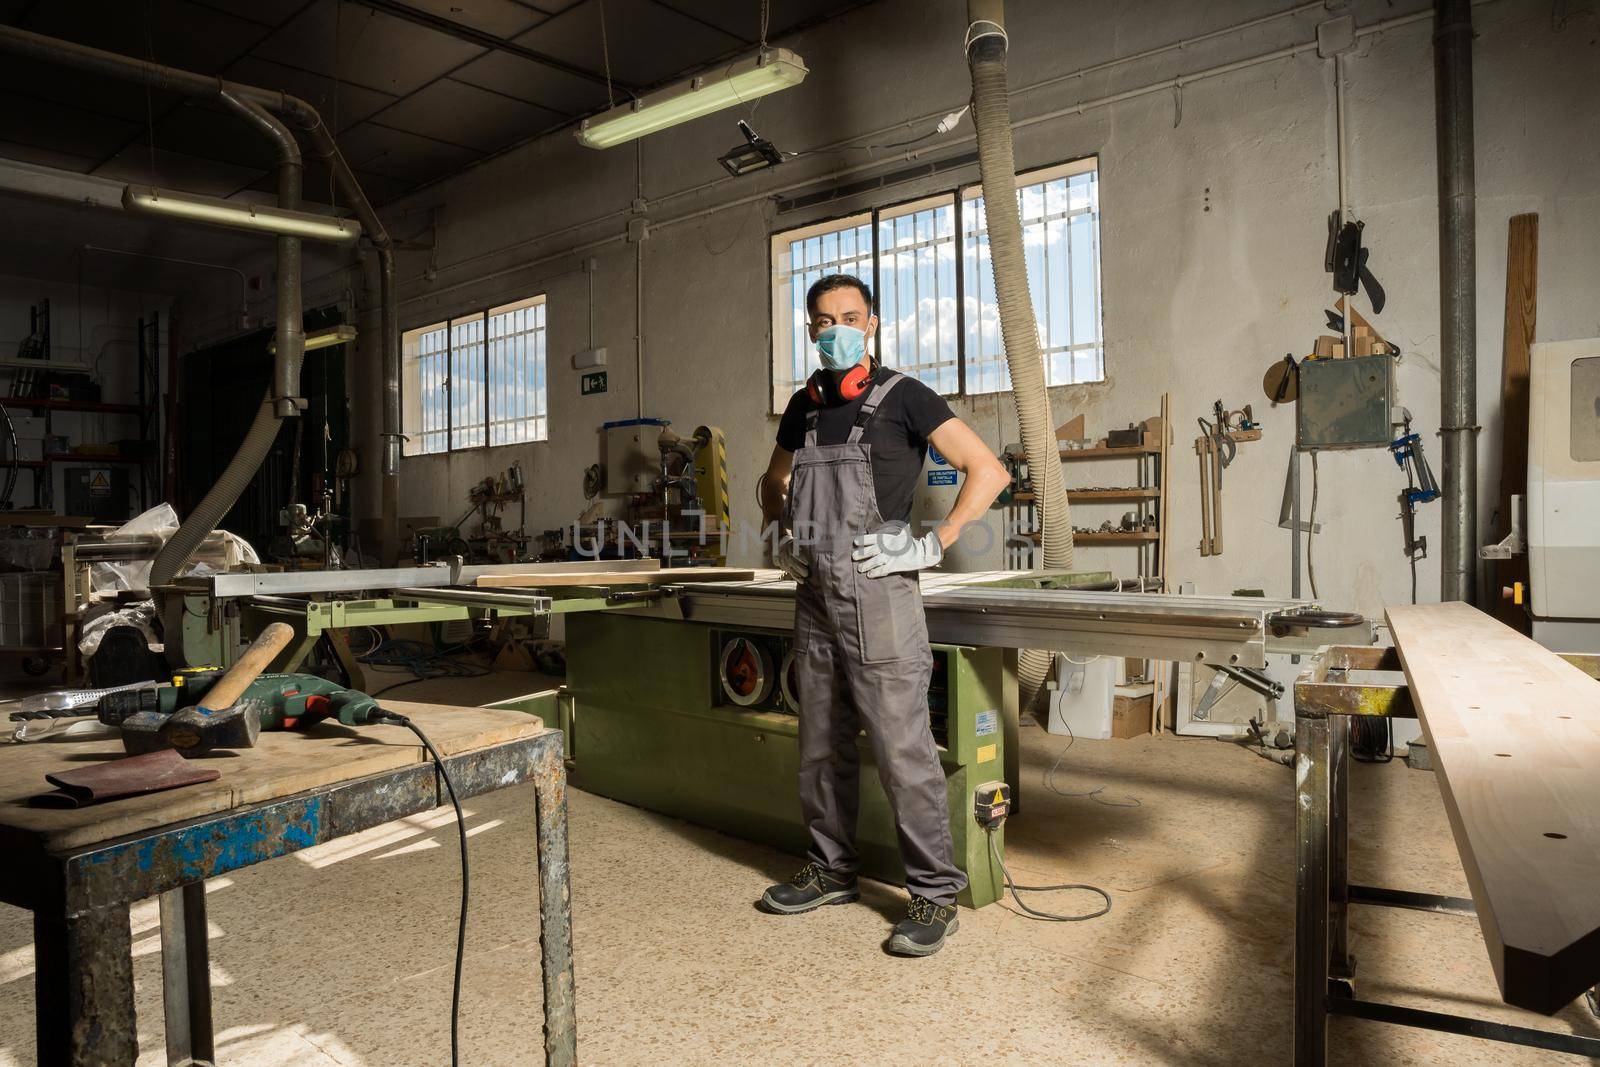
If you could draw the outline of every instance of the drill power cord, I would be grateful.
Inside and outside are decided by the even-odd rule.
[[[420,728],[406,716],[380,709],[372,714],[371,722],[402,726],[414,733],[429,754],[445,786],[456,814],[460,848],[461,872],[461,894],[454,971],[451,1016],[451,1065],[455,1067],[459,1061],[459,1023],[462,977],[470,891],[467,836],[463,813],[452,782],[440,753]]]
[[[1106,891],[1093,885],[1079,883],[1039,886],[1020,886],[1015,884],[998,852],[993,829],[985,828],[989,851],[1016,903],[1027,915],[1039,920],[1057,922],[1082,922],[1100,917],[1111,911],[1112,899]],[[1020,894],[1024,892],[1049,892],[1079,890],[1094,893],[1103,898],[1104,904],[1099,910],[1081,914],[1071,915],[1056,914],[1035,909],[1024,902]]]

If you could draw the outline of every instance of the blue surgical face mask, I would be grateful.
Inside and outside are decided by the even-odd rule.
[[[850,326],[835,324],[818,332],[816,345],[822,364],[830,370],[843,371],[860,363],[865,354],[866,335],[863,331]]]

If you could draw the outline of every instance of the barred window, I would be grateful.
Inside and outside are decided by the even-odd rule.
[[[972,395],[1009,389],[981,190],[977,185],[775,235],[771,239],[774,276],[772,410],[777,413],[816,365],[807,333],[806,290],[816,279],[831,273],[853,273],[874,286],[879,324],[874,350],[879,359],[947,395]],[[1030,286],[1049,385],[1065,385],[1104,380],[1097,161],[1091,158],[1020,175],[1017,182]]]
[[[468,448],[546,440],[548,436],[546,310],[542,295],[407,330],[403,336],[403,426],[405,455],[431,454]]]

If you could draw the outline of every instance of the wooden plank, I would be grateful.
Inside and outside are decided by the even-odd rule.
[[[600,559],[548,562],[530,562],[479,566],[477,574],[522,574],[611,573],[645,571],[654,571],[660,569],[660,561],[655,559]]]
[[[253,749],[216,753],[200,761],[223,772],[217,781],[76,809],[32,808],[27,798],[50,789],[44,774],[124,755],[120,738],[64,742],[41,742],[0,747],[0,850],[31,840],[57,852],[397,768],[426,760],[426,754],[412,733],[403,727],[375,725],[353,728],[322,722],[303,730],[264,732]],[[384,706],[414,719],[446,757],[541,732],[545,728],[538,717],[504,709],[474,708],[384,700]]]
[[[1434,762],[1450,822],[1503,999],[1511,1004],[1549,1015],[1600,981],[1600,750],[1600,684],[1576,667],[1469,605],[1455,603],[1388,607],[1387,616]]]
[[[1530,348],[1535,336],[1537,284],[1538,217],[1535,213],[1510,217],[1508,232],[1502,374],[1502,449],[1497,509],[1498,521],[1495,541],[1511,532],[1511,496],[1526,494],[1529,441],[1529,396]],[[1497,590],[1529,582],[1529,559],[1524,552],[1493,563],[1494,582],[1490,597],[1495,617],[1524,633],[1530,632],[1530,620],[1522,605],[1499,595]]]
[[[1144,445],[1120,447],[1110,447],[1102,445],[1081,449],[1060,449],[1060,459],[1065,460],[1077,460],[1160,454],[1161,446],[1157,444],[1144,444]]]
[[[707,567],[687,567],[647,570],[637,570],[614,573],[586,571],[480,575],[474,583],[480,588],[551,588],[555,587],[676,584],[751,580],[755,575],[754,569]]]
[[[1081,489],[1068,490],[1069,501],[1089,502],[1094,501],[1132,501],[1148,499],[1158,499],[1161,491],[1154,487],[1134,487],[1132,488],[1095,490]]]

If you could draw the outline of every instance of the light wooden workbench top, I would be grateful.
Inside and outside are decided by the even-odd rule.
[[[120,738],[0,745],[0,851],[27,843],[55,853],[427,761],[427,754],[410,730],[400,726],[378,725],[350,728],[324,721],[306,730],[263,732],[254,749],[215,753],[196,762],[222,772],[215,781],[73,809],[29,807],[28,798],[52,789],[44,775],[125,755]],[[511,710],[384,701],[383,707],[413,719],[445,757],[547,732],[539,717]]]

